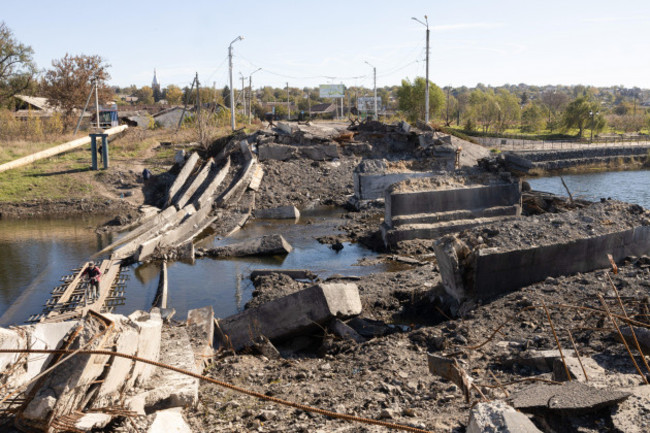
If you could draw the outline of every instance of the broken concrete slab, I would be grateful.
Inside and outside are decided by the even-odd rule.
[[[222,184],[230,169],[231,162],[231,158],[229,156],[224,165],[213,177],[205,188],[202,194],[193,202],[197,210],[205,207],[210,207],[214,199],[214,195],[217,190]]]
[[[466,432],[471,433],[500,432],[501,433],[542,433],[528,417],[502,401],[495,400],[487,403],[481,402],[471,409],[469,422]]]
[[[260,161],[273,160],[285,161],[291,159],[298,155],[298,148],[295,146],[275,144],[259,144],[258,147],[258,156]]]
[[[620,432],[631,433],[647,433],[650,429],[650,385],[645,385],[621,390],[632,394],[628,398],[613,409],[611,418],[613,426]]]
[[[218,321],[217,336],[222,345],[239,350],[252,344],[260,334],[272,340],[277,339],[283,339],[297,335],[318,325],[323,325],[334,317],[343,318],[358,315],[362,310],[358,289],[356,284],[326,283],[313,286],[292,294],[266,303],[256,308],[246,310],[240,313]]]
[[[524,411],[557,411],[563,414],[575,415],[594,412],[606,407],[615,405],[623,401],[630,396],[630,393],[608,389],[598,389],[573,380],[560,385],[537,384],[526,387],[512,396],[510,400],[515,408]]]
[[[429,353],[427,355],[429,373],[439,376],[450,381],[460,388],[464,395],[466,401],[469,401],[471,388],[473,381],[472,379],[459,364],[457,360],[454,359]]]
[[[557,215],[550,214],[467,230],[458,235],[446,235],[433,245],[446,292],[458,299],[487,299],[553,277],[591,271],[611,266],[606,253],[610,253],[616,263],[631,255],[640,256],[650,251],[650,228],[647,212],[638,206],[611,201],[596,203],[586,208]],[[484,243],[474,243],[480,237]],[[562,229],[565,225],[571,229]]]
[[[239,257],[255,255],[276,255],[287,254],[291,252],[293,248],[282,236],[278,234],[263,236],[258,238],[229,245],[206,250],[206,254],[212,257]]]
[[[138,330],[137,356],[142,358],[157,361],[160,357],[161,338],[162,326],[162,319],[158,309],[154,307],[150,313],[137,310],[128,317],[134,324]],[[134,385],[141,385],[148,381],[154,372],[156,367],[149,364],[141,363],[136,363],[128,381],[128,387],[130,388]]]
[[[186,323],[187,329],[194,351],[197,366],[201,371],[214,352],[213,348],[214,334],[214,313],[212,305],[197,309],[189,310]]]
[[[155,371],[147,383],[153,388],[145,395],[146,407],[166,408],[177,407],[194,406],[198,401],[198,394],[199,380],[181,373],[158,367],[154,367]],[[193,351],[189,336],[185,327],[166,327],[160,340],[160,362],[199,374],[200,372],[196,365]]]
[[[192,430],[183,417],[181,408],[172,408],[170,409],[162,410],[155,413],[153,422],[147,431],[147,433],[192,433]]]
[[[75,422],[74,427],[80,430],[85,431],[90,431],[94,429],[101,429],[106,427],[113,418],[113,416],[109,414],[95,412],[91,412],[85,414]]]
[[[76,321],[72,321],[53,323],[41,323],[33,325],[29,325],[21,328],[28,338],[28,346],[33,349],[56,349],[60,347],[66,336],[70,334],[73,329],[76,329],[80,322]],[[56,355],[29,354],[27,358],[27,365],[26,374],[20,378],[25,380],[26,382],[41,372],[45,367]]]
[[[261,219],[291,219],[298,220],[300,217],[300,213],[298,209],[294,206],[282,206],[278,207],[265,209],[258,209],[254,211],[255,217]]]
[[[594,359],[590,357],[581,357],[582,366],[577,358],[573,357],[565,357],[564,364],[561,358],[555,358],[553,365],[553,380],[563,382],[568,380],[566,370],[568,369],[571,380],[576,380],[580,382],[587,383],[596,388],[615,388],[630,387],[641,384],[642,380],[636,372],[632,373],[625,373],[608,370],[602,366]],[[586,372],[587,378],[584,377]]]
[[[390,169],[386,161],[379,159],[371,159],[362,161],[353,171],[355,196],[359,201],[384,199],[386,191],[394,184],[409,179],[421,177],[431,177],[444,175],[442,172],[406,170],[397,173],[395,168]]]
[[[187,158],[183,166],[170,188],[167,195],[167,204],[169,205],[185,184],[188,178],[194,169],[196,165],[200,158],[197,152],[194,152]]]
[[[650,355],[650,330],[645,328],[637,327],[633,327],[635,335],[640,347],[642,352],[646,355]],[[621,333],[630,347],[636,350],[636,344],[632,335],[632,331],[629,326],[621,327]],[[615,338],[620,341],[620,336],[616,332]]]
[[[193,196],[201,187],[208,178],[209,175],[215,166],[214,161],[211,157],[208,161],[206,161],[203,167],[191,181],[187,187],[182,192],[172,199],[172,204],[175,204],[178,209],[182,209],[190,200]]]

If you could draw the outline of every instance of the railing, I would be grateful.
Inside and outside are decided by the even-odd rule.
[[[488,137],[473,137],[480,143],[488,147],[502,151],[525,151],[558,150],[579,149],[592,148],[646,146],[650,146],[650,136],[645,135],[641,136],[634,136],[628,137],[624,136],[610,137],[595,137],[591,140],[587,138],[572,140],[540,140]]]

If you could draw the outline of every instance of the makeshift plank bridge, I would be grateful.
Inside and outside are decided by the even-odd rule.
[[[98,297],[94,300],[89,297],[90,293],[88,281],[83,277],[83,273],[88,266],[90,262],[86,262],[79,269],[73,269],[74,273],[61,278],[62,284],[53,289],[51,298],[46,303],[42,313],[32,315],[27,322],[58,322],[83,316],[90,310],[102,313],[113,311],[116,306],[124,304],[124,293],[128,276],[120,274],[121,266],[121,260],[103,260],[99,266],[102,273],[100,281]]]

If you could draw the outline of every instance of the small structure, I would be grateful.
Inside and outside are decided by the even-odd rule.
[[[311,118],[319,117],[324,119],[326,118],[330,118],[332,119],[336,117],[337,109],[336,104],[332,103],[322,103],[324,104],[319,104],[312,106],[310,110],[310,114]]]

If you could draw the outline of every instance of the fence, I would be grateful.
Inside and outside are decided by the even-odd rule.
[[[565,140],[537,140],[508,138],[486,137],[473,137],[480,143],[488,147],[502,151],[529,151],[552,150],[579,149],[602,147],[617,147],[650,146],[650,136],[645,135],[643,136],[634,136],[628,137],[624,136],[610,137],[596,137],[592,140],[587,139]]]

